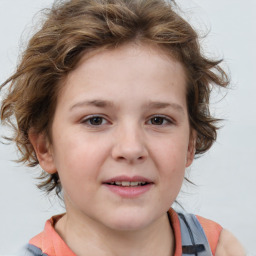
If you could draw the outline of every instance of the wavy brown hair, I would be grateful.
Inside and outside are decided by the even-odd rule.
[[[28,137],[29,131],[37,133],[45,133],[51,141],[51,127],[59,91],[63,85],[63,81],[69,72],[75,68],[81,58],[86,52],[101,48],[113,48],[129,42],[150,43],[162,48],[183,64],[187,75],[187,102],[190,125],[197,132],[196,145],[196,155],[201,154],[207,151],[216,139],[216,119],[211,116],[209,109],[209,101],[211,89],[214,85],[224,87],[228,85],[228,77],[219,65],[222,60],[212,60],[204,56],[199,44],[198,35],[188,22],[186,21],[174,11],[175,2],[164,0],[73,0],[69,1],[56,1],[51,8],[47,11],[46,18],[40,29],[30,40],[15,73],[1,85],[1,89],[8,86],[8,90],[1,104],[1,119],[4,124],[9,124],[13,129],[13,136],[7,139],[15,142],[20,153],[20,162],[24,162],[31,166],[38,166],[38,160]],[[57,173],[50,175],[43,171],[41,176],[42,181],[38,186],[48,192],[55,189],[57,194],[61,191],[61,186]]]

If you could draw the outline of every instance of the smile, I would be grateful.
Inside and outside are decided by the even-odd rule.
[[[149,183],[145,182],[135,181],[134,182],[124,181],[115,181],[113,182],[108,183],[111,185],[126,187],[130,187],[143,186]]]
[[[117,176],[110,179],[104,181],[103,184],[111,193],[113,193],[118,196],[124,198],[135,198],[139,197],[148,192],[154,187],[154,183],[153,180],[140,176],[136,176],[130,177],[123,175],[125,176]]]

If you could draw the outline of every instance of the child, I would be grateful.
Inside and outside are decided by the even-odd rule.
[[[53,217],[47,221],[43,232],[31,239],[21,255],[46,255],[51,256],[90,255],[146,255],[173,256],[184,255],[245,255],[240,243],[231,234],[216,223],[197,216],[175,212],[171,207],[179,192],[184,178],[185,169],[192,164],[194,156],[206,152],[216,139],[216,121],[209,113],[209,101],[211,85],[226,87],[229,80],[217,61],[209,60],[201,54],[197,35],[190,25],[173,11],[173,3],[162,0],[73,0],[56,2],[42,28],[32,37],[15,74],[8,79],[1,88],[10,84],[9,90],[1,105],[1,119],[14,128],[13,138],[21,154],[20,161],[33,166],[40,164],[43,170],[42,182],[39,187],[49,192],[55,190],[57,194],[63,193],[66,210],[65,214]]]

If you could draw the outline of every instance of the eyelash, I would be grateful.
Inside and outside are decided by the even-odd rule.
[[[106,120],[107,119],[99,115],[91,115],[93,116],[89,116],[82,120],[81,123],[86,124],[90,126],[100,126],[106,124],[104,123],[96,124],[96,125],[89,122],[96,118],[100,118],[103,122],[104,119],[105,122],[109,122]]]
[[[86,124],[89,126],[100,126],[106,124],[108,122],[107,119],[99,115],[91,115],[93,116],[89,116],[82,120],[81,123]],[[165,116],[160,115],[156,115],[149,118],[146,123],[147,124],[151,121],[152,123],[153,119],[160,118],[161,121],[163,121],[159,123],[161,124],[155,124],[155,125],[151,123],[152,125],[157,126],[163,126],[170,125],[174,124],[174,121],[172,119]],[[92,124],[93,119],[95,119],[98,118],[99,118],[101,122],[98,124]],[[97,120],[93,120],[95,121]]]
[[[150,117],[150,118],[147,122],[147,124],[150,120],[152,122],[153,119],[160,118],[162,122],[161,124],[155,124],[155,126],[163,126],[170,125],[174,124],[174,121],[172,119],[162,115],[156,115],[152,117]]]

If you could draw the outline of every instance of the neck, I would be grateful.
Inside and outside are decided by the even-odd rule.
[[[146,227],[141,230],[131,231],[123,231],[110,229],[94,221],[94,220],[77,216],[73,217],[67,213],[56,224],[55,229],[74,253],[79,256],[83,256],[86,251],[86,255],[109,256],[116,256],[120,255],[125,256],[147,256],[155,255],[164,256],[170,256],[174,255],[174,236],[167,214],[165,214],[155,222]]]

